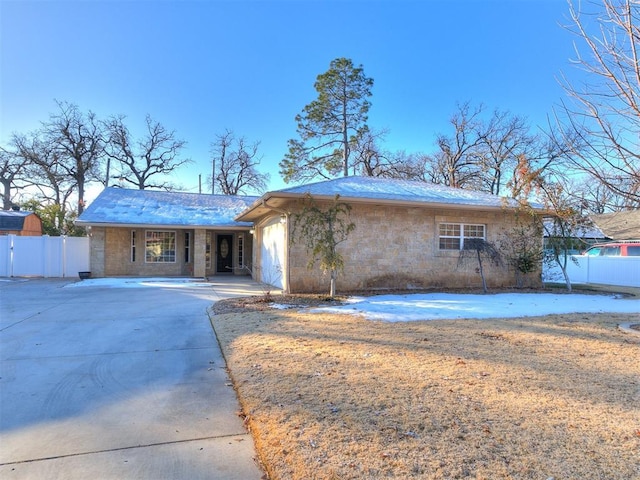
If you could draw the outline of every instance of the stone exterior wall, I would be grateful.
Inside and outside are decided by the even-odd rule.
[[[103,227],[91,227],[89,235],[90,235],[90,268],[93,277],[105,277],[105,233],[106,229]]]
[[[145,229],[139,228],[134,229],[124,228],[107,228],[105,239],[105,276],[191,276],[189,265],[184,263],[184,230],[167,230],[176,232],[176,262],[145,263]],[[136,249],[135,262],[132,258],[131,244],[132,232],[135,232],[136,240]]]
[[[439,250],[438,224],[444,223],[485,224],[487,240],[494,243],[513,225],[514,215],[508,212],[438,210],[426,208],[354,205],[351,212],[351,219],[357,226],[345,242],[338,247],[345,260],[344,272],[339,273],[337,284],[338,291],[352,291],[378,289],[433,288],[477,288],[482,286],[480,275],[477,271],[478,263],[471,258],[459,266],[459,250]],[[308,257],[301,241],[290,246],[290,292],[308,292],[329,291],[329,274],[323,274],[317,266],[311,270],[307,269]],[[485,275],[489,287],[510,287],[516,284],[515,273],[506,267],[495,267],[484,263]],[[527,286],[540,286],[540,274],[532,274],[526,280]]]
[[[128,276],[190,276],[201,277],[215,275],[215,231],[208,231],[204,229],[167,229],[159,228],[154,230],[176,231],[176,262],[145,262],[145,231],[154,229],[137,228],[91,227],[90,254],[90,266],[93,277]],[[237,236],[239,232],[223,232],[234,235],[234,273],[240,275],[248,275],[248,269],[241,269],[238,263]],[[245,262],[251,262],[252,237],[247,230],[244,234]],[[212,243],[211,250],[212,259],[211,265],[207,267],[205,254],[207,234],[209,232]],[[189,232],[191,241],[189,262],[185,262],[185,232]],[[135,232],[136,244],[135,262],[132,257],[132,232]]]

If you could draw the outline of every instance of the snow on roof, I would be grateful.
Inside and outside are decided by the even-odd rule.
[[[30,215],[34,215],[34,212],[26,211],[12,211],[0,211],[0,230],[4,231],[7,230],[11,231],[14,230],[22,230],[24,226],[25,219]]]
[[[0,217],[18,217],[23,218],[33,214],[35,212],[27,211],[21,211],[9,210],[5,211],[3,210],[1,211],[0,212]]]
[[[608,238],[597,225],[588,223],[586,224],[576,226],[570,234],[575,238],[601,240]],[[559,236],[563,236],[564,234],[559,226],[551,219],[546,219],[544,222],[544,237]]]
[[[87,208],[76,222],[82,225],[147,225],[168,226],[247,227],[252,225],[246,222],[237,222],[232,220],[259,197],[251,196],[233,196],[127,189],[109,187],[105,189]]]
[[[346,198],[354,198],[371,199],[385,201],[401,201],[423,203],[429,203],[491,207],[502,207],[506,205],[511,206],[516,206],[515,201],[486,193],[443,186],[425,182],[371,177],[350,176],[331,180],[288,188],[272,192],[273,197],[280,193],[293,194],[309,194],[313,196],[333,196],[337,194]]]

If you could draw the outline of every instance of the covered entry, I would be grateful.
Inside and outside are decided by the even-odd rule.
[[[208,230],[206,234],[205,257],[206,267],[205,272],[205,276],[226,275],[247,275],[251,273],[251,269],[248,263],[251,257],[251,235],[248,230],[236,231],[214,231]]]

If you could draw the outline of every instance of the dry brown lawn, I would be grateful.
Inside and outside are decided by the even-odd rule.
[[[375,479],[390,478],[443,479],[640,479],[640,336],[618,331],[617,323],[640,320],[638,315],[560,315],[514,319],[435,321],[396,323],[372,322],[357,316],[313,314],[298,310],[260,309],[250,304],[211,317],[240,400],[246,422],[254,437],[258,453],[270,479]]]

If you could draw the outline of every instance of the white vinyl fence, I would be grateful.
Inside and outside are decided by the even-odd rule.
[[[588,283],[621,286],[640,287],[640,257],[592,256],[587,256],[575,255],[571,257],[577,260],[577,265],[569,259],[568,262],[567,271],[572,284],[584,284]],[[543,273],[543,280],[549,282],[565,282],[559,267],[555,265],[551,268],[545,265]]]
[[[77,276],[80,271],[89,271],[89,237],[84,237],[18,236],[12,235],[0,236],[0,277],[16,277],[27,276],[50,277],[70,277]]]

